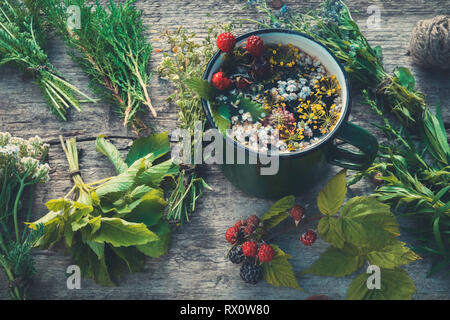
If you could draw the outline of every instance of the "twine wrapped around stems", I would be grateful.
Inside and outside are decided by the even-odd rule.
[[[446,69],[446,70],[450,69],[450,17],[441,15],[433,18],[419,21],[413,30],[412,33],[409,50],[414,63],[427,69]]]

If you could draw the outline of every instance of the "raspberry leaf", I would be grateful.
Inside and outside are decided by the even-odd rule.
[[[338,220],[329,216],[325,216],[320,219],[318,226],[318,231],[320,237],[329,243],[338,248],[343,248],[345,241],[345,237],[342,232],[342,229],[340,229],[340,224],[338,224]]]
[[[323,189],[319,192],[318,199],[318,207],[321,213],[325,215],[332,215],[336,214],[343,203],[346,197],[347,190],[346,179],[346,170],[342,170],[327,183]]]
[[[140,245],[136,247],[138,250],[146,255],[154,258],[158,258],[167,253],[170,244],[171,234],[171,230],[169,225],[166,221],[162,221],[155,226],[151,228],[154,233],[159,237],[159,240],[144,245]]]
[[[299,285],[296,278],[291,264],[288,260],[293,257],[283,252],[279,247],[275,245],[271,245],[275,252],[275,254],[271,262],[267,263],[262,263],[263,275],[266,282],[276,287],[282,286],[287,287],[294,288],[303,291],[303,290]]]
[[[342,209],[337,222],[337,226],[345,237],[346,242],[352,243],[354,246],[369,247],[379,246],[390,242],[396,237],[400,235],[397,222],[395,217],[390,211],[390,207],[371,197],[362,196],[350,199]]]
[[[372,275],[365,273],[361,274],[356,277],[350,285],[348,289],[346,299],[351,300],[407,300],[411,299],[412,295],[416,293],[416,288],[413,282],[406,272],[402,269],[397,268],[393,270],[385,269],[380,269],[380,289],[368,289],[367,280]]]
[[[332,246],[328,247],[326,251],[313,263],[314,264],[302,273],[304,274],[308,274],[326,276],[338,277],[352,274],[353,273],[363,266],[365,259],[356,248],[348,244],[346,244],[342,249],[336,248]]]
[[[295,204],[295,196],[287,196],[277,201],[277,202],[272,205],[268,212],[265,213],[261,219],[263,223],[265,228],[268,229],[272,228],[276,226],[285,219],[289,216],[289,211]]]
[[[265,111],[262,106],[262,105],[250,99],[244,97],[240,97],[236,95],[231,95],[230,99],[233,103],[237,104],[239,108],[244,110],[244,112],[249,112],[254,120],[257,120],[263,118],[263,113],[265,113]]]
[[[405,246],[405,243],[397,240],[396,239],[393,243],[388,245],[381,249],[372,251],[367,254],[367,258],[370,264],[379,266],[381,268],[390,269],[394,269],[406,264],[421,258],[414,253],[411,249]]]
[[[220,108],[218,109],[212,104],[210,109],[211,113],[214,123],[225,138],[226,134],[227,136],[227,131],[230,127],[231,122],[230,122],[229,118],[226,118],[223,116],[224,112],[220,112]]]

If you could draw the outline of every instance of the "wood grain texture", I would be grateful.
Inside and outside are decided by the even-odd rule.
[[[334,278],[303,276],[299,278],[300,285],[308,292],[303,293],[294,289],[274,288],[262,282],[256,286],[247,285],[239,278],[239,267],[231,264],[225,257],[227,245],[223,238],[226,228],[238,219],[255,213],[262,214],[272,203],[249,196],[237,190],[226,180],[217,165],[203,168],[203,175],[214,190],[205,194],[190,223],[175,230],[169,254],[163,258],[148,260],[143,273],[124,275],[118,287],[101,287],[89,280],[82,279],[82,290],[67,290],[65,271],[72,261],[62,250],[34,251],[37,273],[32,285],[32,295],[39,299],[301,299],[313,294],[325,294],[334,299],[343,299],[353,277]],[[44,203],[51,199],[63,196],[71,187],[66,160],[57,141],[58,135],[77,136],[82,153],[80,166],[86,181],[92,181],[113,174],[113,169],[105,158],[94,150],[94,139],[99,134],[122,137],[112,140],[124,152],[135,134],[124,128],[121,121],[106,102],[84,105],[83,113],[71,112],[67,123],[59,122],[47,109],[38,88],[10,67],[1,67],[0,72],[0,130],[25,138],[37,135],[52,143],[48,161],[52,168],[51,182],[37,188],[33,218],[38,218],[46,213]],[[359,11],[354,15],[370,42],[383,48],[385,66],[389,71],[399,64],[411,68],[416,78],[418,88],[425,93],[430,105],[440,99],[446,123],[450,122],[450,77],[446,74],[429,73],[412,66],[406,53],[411,30],[418,20],[441,14],[450,14],[449,0],[399,0],[379,1],[357,0],[348,2],[350,9]],[[167,29],[174,30],[181,24],[197,32],[199,40],[205,33],[203,26],[205,20],[228,21],[231,15],[240,18],[258,18],[254,12],[241,10],[243,1],[204,0],[200,1],[182,0],[149,1],[139,0],[136,5],[144,11],[144,22],[148,29],[147,36],[149,40],[159,38],[160,33]],[[425,278],[431,262],[424,258],[405,267],[417,286],[416,299],[450,299],[450,281],[442,276]],[[152,121],[156,130],[172,130],[177,126],[177,108],[164,101],[172,89],[168,83],[154,76],[150,83],[151,96],[159,115],[157,121]],[[306,269],[328,246],[320,240],[312,247],[305,247],[298,241],[301,231],[282,236],[275,242],[294,257],[292,261],[295,271]],[[88,79],[70,59],[62,42],[52,38],[49,45],[52,63],[78,87],[87,90]],[[368,129],[381,138],[381,134],[370,125],[375,119],[372,113],[357,101],[352,108],[351,121]],[[381,8],[382,26],[377,30],[368,30],[366,26],[367,7],[375,4]],[[315,198],[323,183],[311,188],[310,193],[298,198],[298,202],[306,205],[309,214],[317,213]],[[362,181],[349,191],[349,197],[371,193],[373,187],[370,182]],[[285,1],[289,6],[307,8],[319,0]],[[0,274],[0,299],[7,299],[5,278]],[[156,69],[162,54],[152,56],[152,68]],[[163,43],[153,40],[154,47],[164,47]],[[402,226],[412,226],[410,221],[402,221]],[[244,23],[241,32],[252,27]],[[330,168],[329,176],[336,172],[338,168]],[[407,241],[407,232],[403,232],[403,238]]]

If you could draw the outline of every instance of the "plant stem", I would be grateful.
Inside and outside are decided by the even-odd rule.
[[[22,179],[22,181],[20,183],[19,190],[18,190],[14,204],[13,212],[14,226],[17,244],[18,243],[20,242],[19,228],[18,223],[18,207],[20,199],[21,196],[26,185],[25,184]]]

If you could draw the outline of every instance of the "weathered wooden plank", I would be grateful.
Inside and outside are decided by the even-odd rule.
[[[62,250],[35,251],[38,272],[32,285],[32,294],[38,299],[179,299],[183,298],[264,299],[276,298],[289,299],[302,299],[311,294],[326,294],[335,299],[343,299],[352,276],[337,279],[306,276],[299,278],[300,284],[308,293],[302,293],[292,289],[274,288],[262,283],[255,286],[247,285],[240,280],[238,268],[227,261],[225,255],[227,246],[223,236],[225,229],[236,220],[254,213],[261,214],[270,206],[271,202],[248,196],[237,190],[226,180],[217,166],[204,167],[204,177],[215,191],[206,193],[193,217],[191,223],[175,230],[170,251],[166,257],[148,261],[144,273],[124,275],[119,287],[109,288],[100,287],[88,280],[82,280],[82,290],[67,290],[65,270],[71,264],[70,257],[64,256]],[[64,155],[56,143],[58,135],[75,136],[84,141],[78,144],[82,150],[81,163],[82,173],[88,182],[113,174],[113,169],[104,157],[94,151],[94,138],[101,133],[114,136],[134,137],[134,133],[122,127],[121,121],[105,102],[85,106],[82,113],[70,112],[71,121],[66,123],[59,122],[48,112],[38,89],[28,80],[23,80],[16,71],[4,66],[0,71],[0,130],[24,137],[39,135],[52,143],[48,162],[52,168],[51,181],[37,190],[33,219],[45,214],[44,203],[50,199],[63,196],[71,187]],[[410,66],[410,59],[406,55],[410,31],[417,20],[439,14],[450,14],[448,0],[382,1],[357,0],[349,2],[349,8],[359,11],[354,15],[370,41],[382,47],[387,69],[391,70],[398,65]],[[137,6],[144,10],[144,22],[148,28],[148,39],[156,38],[165,29],[174,30],[182,24],[197,32],[200,39],[204,35],[203,22],[209,20],[228,21],[231,15],[240,18],[256,18],[255,12],[241,10],[243,1],[234,0],[225,2],[216,0],[193,1],[189,0],[168,0],[164,1],[138,1]],[[430,261],[426,259],[410,264],[406,269],[414,280],[419,291],[415,297],[421,299],[450,299],[450,283],[441,276],[426,279],[426,273],[429,269]],[[449,123],[450,80],[447,74],[433,74],[411,67],[417,80],[417,87],[427,94],[427,102],[432,103],[439,99],[445,112],[445,121]],[[159,114],[158,121],[153,121],[148,117],[158,131],[175,129],[176,125],[177,109],[163,100],[171,93],[170,85],[154,76],[150,83],[151,96]],[[327,246],[321,241],[309,249],[298,241],[300,231],[282,236],[277,242],[284,250],[294,256],[293,263],[295,270],[301,270],[309,266]],[[77,86],[86,90],[87,79],[70,59],[62,42],[53,38],[50,43],[52,62]],[[351,120],[382,137],[369,123],[377,119],[366,107],[357,102],[353,106]],[[367,7],[373,3],[381,7],[382,29],[369,31],[365,26]],[[317,213],[315,198],[323,183],[313,187],[310,193],[298,198],[298,202],[307,206],[309,215]],[[349,191],[349,196],[369,194],[374,186],[365,181],[357,184]],[[291,6],[306,8],[319,0],[285,1]],[[6,298],[6,283],[2,274],[0,280],[0,298]],[[124,138],[112,140],[124,151],[130,140]],[[152,60],[152,68],[156,69],[162,54],[155,54]],[[252,26],[245,22],[241,31],[245,31]],[[329,177],[339,169],[331,168]],[[163,47],[162,43],[154,42],[155,47]]]

